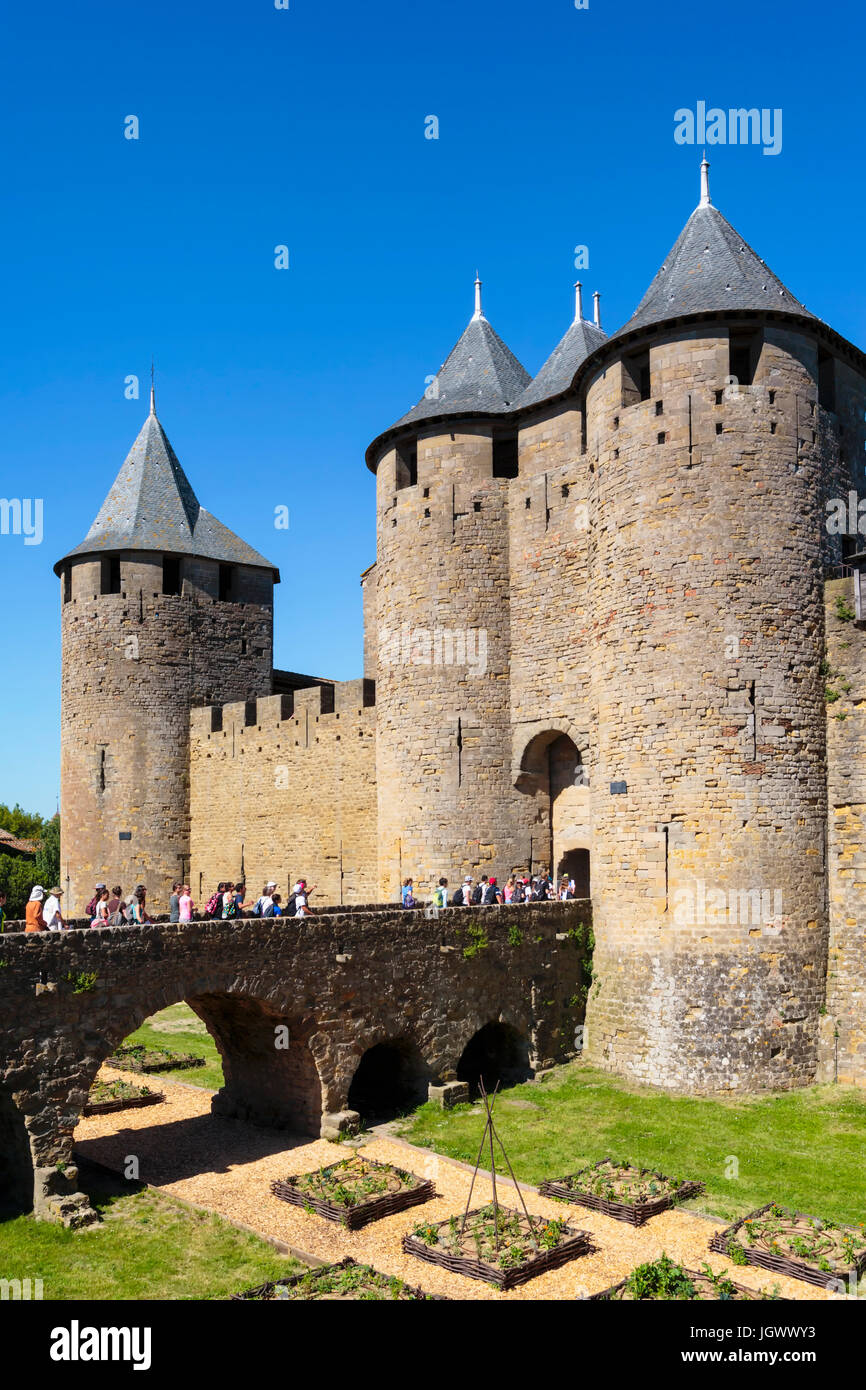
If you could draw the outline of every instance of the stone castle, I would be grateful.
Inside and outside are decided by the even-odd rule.
[[[62,869],[73,911],[79,911],[97,881],[146,884],[160,907],[174,879],[186,880],[200,906],[220,879],[244,877],[254,893],[271,876],[285,888],[300,871],[318,885],[319,903],[392,902],[409,874],[424,895],[437,879],[549,868],[572,876],[592,903],[596,943],[585,1052],[597,1065],[676,1090],[747,1090],[834,1078],[866,1084],[866,850],[866,656],[855,543],[827,529],[828,503],[848,498],[866,443],[866,356],[798,302],[712,204],[705,161],[699,203],[631,318],[611,337],[583,316],[578,286],[575,320],[533,380],[484,318],[478,282],[473,318],[417,405],[371,443],[366,460],[377,481],[377,559],[364,573],[364,676],[345,683],[272,668],[272,601],[278,570],[201,507],[153,408],[86,538],[55,565],[62,585]]]

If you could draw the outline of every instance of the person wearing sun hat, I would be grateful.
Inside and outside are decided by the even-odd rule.
[[[68,928],[64,921],[60,910],[61,906],[60,901],[63,891],[58,885],[51,889],[43,908],[43,915],[46,927],[50,931],[60,931]]]
[[[25,932],[46,931],[46,926],[43,914],[43,901],[45,893],[41,885],[34,885],[25,909]]]

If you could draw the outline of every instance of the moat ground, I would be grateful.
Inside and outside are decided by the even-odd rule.
[[[830,1085],[733,1101],[672,1096],[660,1091],[635,1087],[577,1062],[554,1070],[544,1081],[509,1088],[496,1099],[497,1126],[519,1179],[534,1184],[608,1155],[706,1183],[706,1192],[685,1207],[728,1220],[773,1200],[830,1219],[858,1223],[866,1219],[866,1177],[862,1157],[866,1143],[866,1093],[861,1089]],[[46,1298],[218,1298],[291,1271],[292,1263],[256,1237],[237,1230],[218,1216],[193,1212],[152,1191],[138,1191],[84,1164],[81,1177],[105,1217],[102,1227],[76,1234],[26,1217],[0,1223],[0,1275],[43,1278]],[[206,1067],[153,1077],[151,1085],[171,1078],[209,1090],[221,1085],[221,1068],[213,1041],[187,1006],[177,1005],[148,1020],[132,1039],[204,1056]],[[409,1142],[470,1163],[475,1160],[481,1129],[478,1107],[469,1104],[447,1113],[428,1103],[390,1127]],[[120,1131],[134,1115],[136,1127],[152,1124],[157,1112],[138,1111],[110,1117]],[[408,1151],[403,1163],[420,1171],[421,1157],[414,1164]],[[335,1159],[348,1150],[329,1144]]]

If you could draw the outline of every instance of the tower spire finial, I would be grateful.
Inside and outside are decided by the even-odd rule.
[[[601,328],[600,303],[600,292],[596,291],[593,295],[594,309],[594,322],[597,327]]]
[[[578,281],[574,283],[575,295],[575,323],[579,322],[583,319],[582,308],[582,282]]]
[[[151,368],[150,408],[150,414],[155,416],[155,395],[154,372],[154,361],[152,355]]]
[[[481,290],[482,282],[479,277],[478,271],[476,268],[475,289],[475,306],[473,318],[479,319],[484,317],[482,307]]]
[[[704,207],[712,205],[710,196],[709,185],[709,170],[710,166],[704,150],[701,166],[701,194],[699,206]]]

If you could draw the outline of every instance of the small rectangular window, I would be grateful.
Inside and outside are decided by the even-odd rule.
[[[518,442],[516,434],[512,437],[494,438],[492,451],[493,457],[493,476],[503,478],[516,478],[518,474]]]
[[[407,441],[403,444],[396,447],[396,487],[400,489],[417,484],[417,443],[413,441]]]
[[[174,556],[163,556],[162,594],[167,595],[179,595],[181,591],[181,566],[180,557]]]
[[[819,404],[825,409],[835,413],[836,409],[835,382],[835,362],[832,354],[819,350],[818,359],[818,390]]]
[[[234,581],[234,567],[226,564],[219,565],[219,582],[218,596],[221,601],[230,601],[233,595]]]
[[[729,335],[729,375],[741,386],[748,386],[753,384],[762,347],[763,337],[761,331],[731,331]]]
[[[119,556],[111,556],[102,558],[101,565],[101,591],[102,595],[111,594],[119,594],[121,590],[121,579],[120,560]]]
[[[645,351],[622,359],[622,404],[627,407],[637,402],[650,399],[651,375],[649,349]]]
[[[67,565],[63,571],[63,602],[67,603],[71,601],[72,593],[72,567]]]

